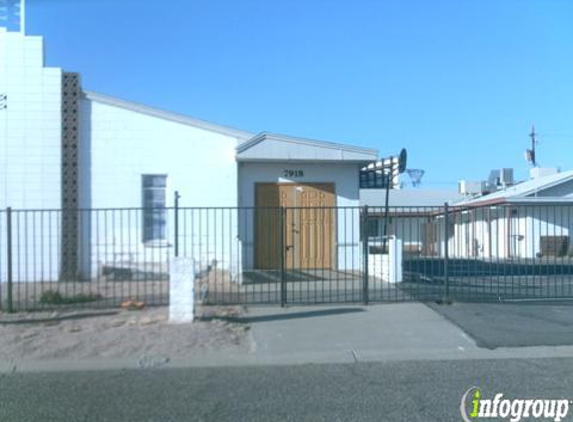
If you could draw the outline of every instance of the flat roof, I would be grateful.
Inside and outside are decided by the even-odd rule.
[[[409,189],[389,189],[389,205],[393,207],[428,207],[443,206],[446,202],[450,203],[460,199],[460,194],[455,190],[437,190],[417,188]],[[363,206],[381,207],[385,206],[386,189],[360,189],[360,205]]]

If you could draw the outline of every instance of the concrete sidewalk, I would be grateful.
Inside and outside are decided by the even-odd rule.
[[[275,307],[250,307],[246,321],[250,324],[255,347],[253,353],[258,364],[283,364],[359,362],[397,360],[444,360],[477,359],[567,357],[573,357],[573,346],[547,346],[487,349],[482,348],[460,328],[423,303],[398,303],[366,306],[324,306],[279,308]]]
[[[381,361],[452,360],[478,359],[565,357],[573,357],[573,346],[553,347],[500,348],[491,350],[481,348],[459,328],[422,303],[374,304],[368,307],[347,305],[334,306],[278,307],[251,307],[237,321],[250,325],[251,347],[237,350],[210,351],[206,353],[192,353],[184,357],[156,356],[121,358],[103,358],[19,361],[15,362],[0,362],[0,372],[27,371],[53,371],[151,368],[162,367],[202,367],[344,363]]]
[[[346,360],[350,362],[377,357],[391,359],[417,359],[438,358],[444,354],[450,357],[460,355],[469,350],[477,350],[476,344],[464,332],[424,305],[417,303],[403,303],[366,306],[327,306],[276,308],[250,308],[248,319],[256,347],[255,352],[258,359],[264,361],[276,361],[303,362],[314,358],[324,360]]]

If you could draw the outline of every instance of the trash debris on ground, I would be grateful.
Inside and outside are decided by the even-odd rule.
[[[122,309],[129,310],[140,310],[144,308],[145,306],[145,302],[141,301],[136,301],[132,299],[130,299],[130,300],[122,302],[121,302],[120,306]]]

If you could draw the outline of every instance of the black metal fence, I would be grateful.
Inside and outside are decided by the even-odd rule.
[[[481,207],[392,207],[387,211],[382,207],[217,208],[105,209],[77,210],[78,235],[73,244],[65,243],[70,237],[62,236],[62,212],[58,210],[0,210],[0,305],[2,310],[48,309],[83,306],[112,307],[131,299],[154,305],[169,303],[169,264],[175,256],[192,258],[195,266],[197,298],[207,304],[264,303],[287,304],[414,301],[495,301],[573,299],[573,248],[570,242],[570,231],[573,227],[573,204],[503,205]]]

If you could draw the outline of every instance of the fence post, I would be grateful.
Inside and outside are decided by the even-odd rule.
[[[7,207],[7,300],[8,312],[13,312],[13,281],[12,248],[12,211],[11,207]]]
[[[367,220],[368,218],[368,206],[363,206],[362,210],[362,214],[360,219],[361,227],[361,232],[363,255],[363,301],[366,306],[369,302],[369,281],[368,242]]]
[[[444,205],[444,289],[443,302],[449,302],[450,298],[449,285],[449,222],[449,209],[447,201]]]
[[[279,210],[279,245],[280,255],[279,255],[281,271],[280,282],[280,293],[281,307],[286,307],[286,284],[285,261],[286,248],[285,243],[285,223],[286,219],[285,213],[286,211],[284,206],[281,206]]]
[[[175,191],[174,198],[174,238],[175,236],[174,243],[174,256],[177,257],[179,256],[179,200],[180,196],[178,192],[179,191]]]
[[[389,171],[386,175],[385,182],[386,186],[385,199],[384,218],[384,222],[382,242],[382,254],[384,254],[386,250],[388,231],[388,226],[389,204],[389,195],[391,179],[391,172]]]

